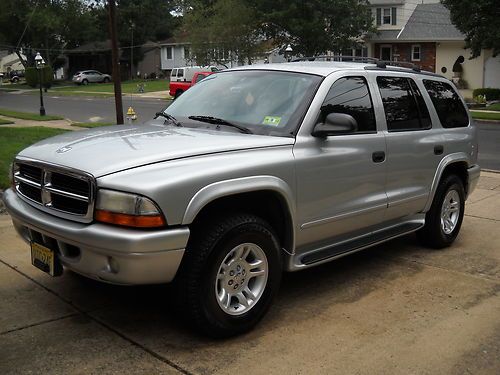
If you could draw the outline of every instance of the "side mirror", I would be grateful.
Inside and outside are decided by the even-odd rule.
[[[357,121],[350,115],[342,113],[331,113],[326,116],[324,123],[318,123],[313,130],[312,135],[315,137],[320,137],[324,138],[330,135],[336,135],[347,134],[351,133],[356,132],[358,128]]]

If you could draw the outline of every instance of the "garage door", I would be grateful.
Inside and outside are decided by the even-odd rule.
[[[484,87],[500,88],[500,55],[495,57],[491,57],[486,60],[485,67],[484,83]]]

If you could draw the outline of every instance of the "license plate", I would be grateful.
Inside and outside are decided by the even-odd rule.
[[[44,246],[34,242],[31,242],[31,255],[32,265],[49,274],[52,276],[60,276],[62,273],[62,266],[59,261],[54,251]]]

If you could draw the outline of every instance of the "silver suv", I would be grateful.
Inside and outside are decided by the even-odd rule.
[[[283,271],[296,271],[312,267],[415,231],[424,244],[438,249],[451,245],[459,233],[464,213],[464,202],[477,183],[481,168],[476,164],[478,148],[476,130],[461,97],[451,83],[439,75],[380,63],[305,62],[233,68],[210,76],[186,92],[148,124],[71,132],[40,142],[20,152],[13,165],[13,188],[6,191],[3,199],[19,234],[31,244],[32,264],[56,277],[64,268],[101,281],[117,284],[174,283],[177,305],[188,320],[206,334],[223,337],[247,331],[263,317],[277,292]]]

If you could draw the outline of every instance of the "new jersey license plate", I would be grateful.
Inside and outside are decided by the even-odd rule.
[[[52,276],[60,276],[62,273],[62,266],[59,261],[54,251],[46,247],[35,242],[31,242],[31,255],[32,265],[49,274]]]

